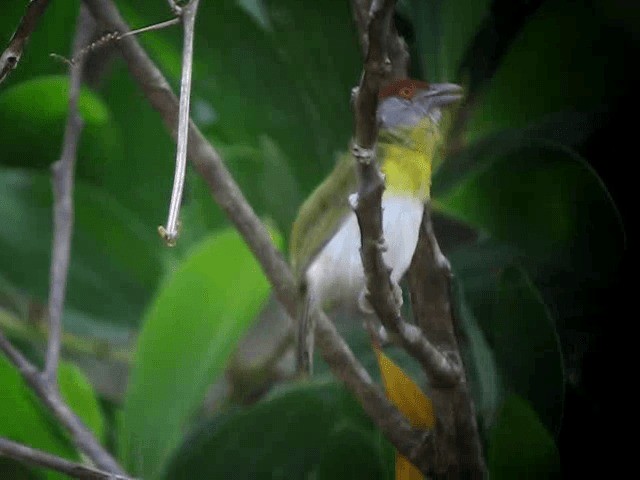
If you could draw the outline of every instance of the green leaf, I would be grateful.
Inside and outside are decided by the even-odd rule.
[[[470,43],[478,31],[481,24],[490,13],[491,2],[487,0],[476,1],[454,0],[440,1],[441,5],[440,19],[441,31],[440,49],[443,69],[440,81],[453,81],[457,79],[460,66]]]
[[[459,68],[469,43],[477,32],[482,22],[489,13],[489,1],[485,0],[469,2],[462,0],[436,0],[427,2],[420,0],[408,0],[399,10],[410,18],[414,26],[416,37],[416,47],[417,59],[421,66],[423,75],[431,81],[438,82],[450,82],[456,80]]]
[[[69,438],[52,415],[43,407],[40,401],[25,383],[17,370],[4,356],[0,354],[0,426],[0,435],[46,452],[73,460],[78,460],[78,455]],[[61,392],[70,407],[100,439],[103,435],[104,425],[102,415],[94,391],[84,375],[74,366],[65,362],[61,362],[58,376]],[[48,479],[62,479],[68,477],[51,471],[43,471]]]
[[[0,456],[0,478],[5,478],[13,480],[41,480],[46,477],[44,475],[45,472],[25,465],[16,461],[6,458]]]
[[[0,142],[3,146],[3,155],[0,160],[4,165],[43,169],[59,158],[66,119],[68,115],[68,96],[69,84],[67,76],[49,75],[30,79],[0,92]],[[114,158],[122,157],[119,133],[112,120],[110,112],[101,98],[95,93],[87,88],[83,88],[78,99],[78,108],[84,123],[78,154],[78,173],[80,177],[98,180],[104,173],[106,166]]]
[[[253,205],[257,214],[271,218],[281,230],[288,230],[292,220],[297,213],[298,206],[302,199],[297,182],[291,169],[292,162],[276,142],[266,135],[260,135],[257,147],[235,147],[223,146],[219,148],[233,177],[241,187],[249,203]],[[195,227],[202,226],[204,232],[211,228],[218,228],[224,224],[224,218],[218,205],[212,200],[210,189],[202,179],[193,176],[189,178],[188,195],[183,216],[185,223]],[[200,232],[184,232],[197,238]]]
[[[190,437],[186,439],[181,450],[177,452],[165,478],[170,479],[211,478],[240,479],[247,478],[302,479],[314,475],[323,478],[322,473],[335,472],[337,462],[345,462],[345,456],[357,461],[358,465],[368,464],[367,472],[377,475],[369,478],[380,478],[381,458],[387,445],[350,393],[335,383],[316,383],[302,383],[273,392],[268,398],[251,407],[222,415],[217,419],[202,426]],[[348,474],[331,478],[351,478]]]
[[[496,424],[492,430],[489,446],[488,461],[489,471],[492,479],[544,479],[561,478],[560,460],[558,451],[552,436],[545,428],[534,411],[526,401],[516,395],[510,395],[503,405]]]
[[[628,72],[626,48],[628,43],[621,30],[607,24],[603,15],[596,15],[591,4],[564,0],[544,2],[527,23],[514,41],[477,107],[473,110],[469,124],[470,138],[476,139],[496,130],[523,126],[542,115],[563,110],[590,110],[615,101],[616,97],[633,87],[633,78]]]
[[[35,448],[66,458],[73,459],[77,458],[76,452],[59,427],[50,417],[40,404],[38,399],[24,382],[18,372],[3,355],[0,355],[0,404],[0,435]],[[66,478],[61,474],[53,474],[48,478]]]
[[[349,108],[349,95],[359,72],[359,56],[348,3],[336,0],[317,4],[302,3],[295,0],[279,0],[261,3],[263,10],[259,21],[235,0],[224,0],[214,4],[202,3],[199,18],[207,25],[199,31],[206,32],[206,38],[196,39],[200,56],[206,60],[206,75],[198,79],[196,70],[195,90],[215,114],[215,119],[204,131],[218,144],[257,148],[256,140],[266,135],[291,161],[289,166],[303,193],[309,192],[333,165],[335,152],[345,149],[352,129],[352,114]],[[217,48],[222,44],[229,46],[224,49]],[[248,60],[239,62],[240,57]]]
[[[317,469],[317,479],[321,480],[344,479],[361,479],[365,480],[385,478],[385,467],[381,453],[375,442],[375,438],[370,431],[365,431],[345,422],[344,424],[336,426],[334,431],[328,437],[324,451]]]
[[[476,410],[482,421],[482,425],[486,428],[494,422],[501,399],[504,394],[504,388],[500,379],[494,354],[473,312],[467,303],[462,283],[457,280],[454,284],[454,297],[456,304],[456,318],[460,320],[460,325],[463,333],[460,337],[460,346],[475,403]]]
[[[79,368],[73,364],[66,362],[61,362],[59,366],[58,381],[61,394],[67,404],[81,419],[84,423],[101,443],[105,438],[105,422],[99,402],[95,392],[91,384]]]
[[[165,281],[147,311],[138,342],[135,360],[125,401],[120,447],[120,456],[136,474],[150,479],[159,478],[169,457],[178,446],[190,419],[202,402],[208,387],[220,375],[239,340],[250,326],[269,293],[269,285],[258,264],[240,236],[233,230],[226,230],[208,238],[195,248],[191,253]],[[276,244],[281,242],[276,234]]]
[[[112,72],[100,93],[109,106],[114,121],[126,135],[122,135],[122,154],[114,157],[104,170],[100,184],[107,192],[116,197],[121,204],[138,215],[153,230],[165,220],[172,185],[176,146],[170,137],[159,115],[140,94],[139,89],[123,62],[115,62]],[[144,2],[144,4],[155,4],[155,2]]]
[[[141,312],[160,274],[159,241],[152,226],[146,226],[134,215],[101,189],[77,180],[75,187],[74,201],[75,209],[74,234],[66,300],[65,323],[71,332],[117,340],[126,340],[132,328],[138,323]],[[51,232],[51,191],[49,175],[10,169],[0,169],[0,191],[3,201],[0,205],[0,221],[4,227],[0,230],[0,270],[9,282],[43,303],[48,291]]]
[[[519,150],[524,150],[535,147],[548,148],[576,147],[584,143],[589,137],[607,118],[607,113],[603,111],[582,112],[570,111],[564,111],[549,115],[520,129],[508,129],[487,136],[469,145],[461,151],[448,155],[446,159],[434,173],[432,189],[432,195],[438,199],[467,178],[487,167],[497,159],[507,155],[517,155]]]
[[[565,381],[563,359],[555,323],[536,288],[523,271],[515,267],[510,267],[503,271],[498,284],[498,295],[490,332],[495,357],[507,388],[528,400],[550,430],[555,431],[559,428],[563,412]]]
[[[536,143],[504,153],[498,151],[492,162],[479,161],[479,166],[434,202],[437,208],[480,229],[496,239],[504,241],[542,259],[552,258],[562,264],[567,264],[588,270],[601,271],[611,261],[592,255],[593,251],[607,251],[617,254],[622,251],[625,242],[622,224],[616,208],[600,179],[581,157],[564,147]]]

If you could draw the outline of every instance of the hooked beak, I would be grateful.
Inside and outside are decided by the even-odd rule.
[[[463,88],[457,84],[449,83],[434,83],[429,85],[429,88],[419,95],[423,98],[430,98],[432,106],[441,107],[457,102],[463,98]]]

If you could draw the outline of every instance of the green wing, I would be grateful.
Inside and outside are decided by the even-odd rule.
[[[357,189],[357,180],[352,158],[350,154],[341,154],[332,172],[316,189],[302,205],[293,226],[290,241],[290,252],[291,262],[296,278],[300,279],[307,267],[327,242],[340,227],[350,210],[348,196]]]

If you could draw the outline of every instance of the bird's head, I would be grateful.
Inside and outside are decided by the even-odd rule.
[[[403,79],[392,82],[379,91],[379,102],[377,114],[380,129],[394,129],[400,127],[411,127],[419,123],[422,119],[429,118],[436,124],[440,123],[442,108],[457,102],[462,98],[462,87],[451,83],[429,83],[413,79]]]

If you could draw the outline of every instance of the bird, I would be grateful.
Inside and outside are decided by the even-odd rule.
[[[385,188],[382,199],[383,231],[386,247],[382,255],[390,270],[391,283],[396,286],[409,267],[416,247],[425,204],[430,195],[432,166],[443,139],[443,109],[452,105],[462,98],[462,87],[451,83],[432,83],[408,78],[393,81],[379,90],[377,111],[378,133],[376,155],[385,180]],[[289,246],[290,260],[300,293],[298,312],[296,342],[296,369],[299,375],[311,375],[313,364],[314,328],[311,312],[315,308],[330,309],[340,305],[353,306],[366,313],[372,312],[366,297],[365,276],[360,255],[360,230],[348,197],[357,191],[357,178],[354,159],[348,153],[339,157],[333,170],[302,205],[292,227]],[[401,306],[402,298],[401,291],[395,292],[397,301]]]

